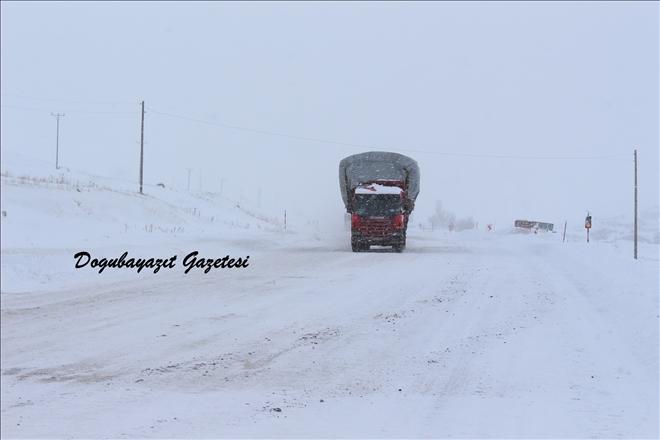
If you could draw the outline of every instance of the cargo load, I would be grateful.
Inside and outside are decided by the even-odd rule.
[[[339,179],[341,195],[347,212],[351,215],[351,242],[353,251],[368,250],[371,245],[391,246],[399,253],[405,248],[407,223],[420,190],[420,170],[417,162],[409,157],[396,153],[374,151],[350,156],[340,161],[339,168]]]

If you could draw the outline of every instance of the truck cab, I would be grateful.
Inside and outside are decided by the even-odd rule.
[[[405,247],[407,222],[408,218],[405,185],[403,181],[387,180],[374,180],[360,184],[354,189],[351,201],[351,245],[354,252],[368,250],[371,245],[390,246],[397,252],[402,252]]]

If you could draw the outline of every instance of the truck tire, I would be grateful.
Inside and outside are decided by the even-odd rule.
[[[370,246],[371,245],[360,242],[352,242],[352,251],[355,252],[363,252],[369,250]]]
[[[404,235],[403,240],[402,240],[398,243],[393,245],[393,248],[395,252],[400,253],[404,251],[406,244],[406,240]]]

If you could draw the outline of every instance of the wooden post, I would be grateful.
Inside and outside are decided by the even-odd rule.
[[[143,148],[144,126],[144,100],[141,104],[142,109],[141,114],[141,135],[140,144],[141,148],[140,161],[139,180],[140,188],[140,193],[143,194]]]
[[[637,191],[637,149],[634,152],[634,259],[637,259],[638,253],[638,214]]]
[[[565,242],[566,231],[567,225],[567,219],[565,222],[565,226],[563,236],[563,242]]]

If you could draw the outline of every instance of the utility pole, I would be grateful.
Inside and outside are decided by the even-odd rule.
[[[187,191],[189,191],[190,183],[191,168],[186,168],[188,171],[189,172],[188,177],[188,182]]]
[[[59,118],[65,116],[65,114],[55,114],[51,113],[52,116],[56,116],[57,120],[57,124],[56,141],[56,169],[59,169],[58,160],[58,154],[59,134]]]
[[[141,149],[140,160],[139,180],[140,188],[140,193],[143,194],[143,149],[144,127],[144,113],[145,115],[144,106],[144,101],[142,101],[141,104],[142,109],[141,114],[141,132],[140,145]]]
[[[637,191],[637,150],[634,150],[634,259],[637,259],[638,251],[638,239],[637,235],[638,225],[638,214]]]

